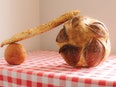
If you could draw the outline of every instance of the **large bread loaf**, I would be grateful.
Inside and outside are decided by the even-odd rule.
[[[111,47],[110,46],[109,34],[108,30],[105,25],[101,22],[95,19],[89,17],[83,16],[77,16],[73,18],[65,23],[63,27],[59,33],[56,38],[56,42],[58,43],[59,47],[60,47],[59,52],[62,56],[68,65],[75,67],[91,67],[96,66],[105,60],[108,56],[110,52]]]

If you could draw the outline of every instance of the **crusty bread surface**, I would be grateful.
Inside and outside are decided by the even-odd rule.
[[[54,28],[67,21],[77,15],[79,12],[78,10],[72,10],[74,11],[70,11],[60,16],[55,19],[53,19],[53,20],[48,22],[48,23],[40,25],[31,29],[28,29],[16,34],[12,37],[6,40],[1,43],[1,47],[3,47],[5,45],[19,41],[32,37],[36,35],[38,35],[45,32],[50,30]]]

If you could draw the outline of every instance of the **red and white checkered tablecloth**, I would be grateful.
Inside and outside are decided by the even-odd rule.
[[[37,50],[39,51],[35,51],[28,53],[27,60],[23,63],[20,65],[8,65],[4,59],[2,57],[0,60],[0,87],[116,87],[116,56],[111,56],[102,64],[96,67],[90,68],[74,68],[70,66],[67,65],[58,52],[52,51],[43,51]]]

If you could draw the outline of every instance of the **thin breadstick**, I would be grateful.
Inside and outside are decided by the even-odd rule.
[[[66,13],[51,21],[45,24],[43,24],[34,28],[26,30],[22,32],[16,34],[12,37],[11,38],[6,40],[1,43],[1,47],[3,47],[5,45],[19,41],[32,37],[36,35],[38,35],[45,32],[50,30],[65,22],[70,19],[77,15],[79,12],[78,10],[72,10],[74,11],[70,11]]]

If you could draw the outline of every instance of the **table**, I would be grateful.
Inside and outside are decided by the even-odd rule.
[[[9,87],[116,87],[116,56],[111,56],[103,63],[96,67],[90,68],[74,68],[66,64],[65,62],[59,53],[55,51],[48,51],[36,50],[38,51],[29,52],[27,55],[27,59],[25,62],[20,65],[8,65],[4,59],[2,58],[0,58],[0,86]]]

